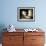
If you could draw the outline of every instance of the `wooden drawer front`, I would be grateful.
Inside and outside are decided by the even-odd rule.
[[[24,36],[24,46],[44,46],[44,36]]]
[[[21,42],[21,44],[23,40],[23,36],[6,36],[3,38],[3,42],[5,45],[5,43],[7,44],[12,43],[10,44],[17,42]]]
[[[4,32],[3,35],[6,36],[23,36],[23,32]]]
[[[21,37],[15,37],[13,38],[5,38],[3,41],[3,46],[23,46],[23,38]],[[10,41],[10,39],[11,39],[11,40]]]
[[[15,44],[2,44],[2,46],[23,46],[23,43],[18,43],[20,44],[16,43],[18,44],[13,43]]]
[[[42,44],[32,44],[32,46],[45,46]]]
[[[44,36],[32,36],[32,44],[43,44],[44,42]]]
[[[32,37],[28,36],[25,36],[24,39],[24,46],[31,46],[32,42],[32,39],[31,41]]]
[[[43,35],[44,37],[44,32],[26,32],[25,31],[24,36],[28,35],[26,36],[32,35],[34,35],[37,36],[35,35],[39,36]]]

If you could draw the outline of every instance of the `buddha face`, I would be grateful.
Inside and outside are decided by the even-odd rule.
[[[26,11],[22,11],[22,14],[25,19],[30,19],[32,15],[31,9],[30,11],[29,9],[26,13]]]

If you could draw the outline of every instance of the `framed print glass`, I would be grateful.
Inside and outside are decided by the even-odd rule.
[[[17,20],[23,22],[34,22],[35,20],[35,7],[18,7],[17,10]]]

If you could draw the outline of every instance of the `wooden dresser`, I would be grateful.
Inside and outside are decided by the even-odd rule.
[[[46,33],[42,32],[3,32],[3,40],[2,45],[5,46],[44,46],[44,37],[45,35],[44,34]]]

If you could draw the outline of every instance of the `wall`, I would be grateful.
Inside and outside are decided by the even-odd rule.
[[[45,3],[46,5],[46,0],[0,0],[0,9],[1,7],[0,11],[1,9],[0,13],[1,11],[0,18],[0,26],[1,24],[6,26],[10,24],[12,24],[17,28],[27,28],[31,27],[29,28],[34,27],[32,28],[37,27],[39,27],[46,28],[46,7]],[[24,6],[29,7],[35,7],[35,22],[18,22],[17,19],[17,7],[26,7]]]

